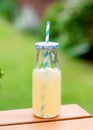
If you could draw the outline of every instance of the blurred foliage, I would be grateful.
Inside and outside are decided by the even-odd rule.
[[[45,16],[43,19],[44,22],[48,20],[50,20],[52,25],[50,37],[55,40],[59,42],[61,46],[65,53],[66,53],[70,56],[78,57],[83,55],[89,52],[92,47],[93,49],[93,0],[68,0],[64,2],[65,3],[59,2],[54,4],[47,9]]]
[[[52,25],[50,32],[51,30],[50,35],[51,38],[58,37],[60,32],[59,31],[58,26],[59,28],[58,23],[58,19],[59,15],[62,11],[63,10],[63,6],[64,5],[60,4],[60,2],[55,2],[57,3],[51,4],[51,7],[50,5],[46,12],[42,20],[43,22],[42,26],[43,25],[42,29],[42,33],[45,32],[45,27],[46,25],[45,24],[47,20],[50,20],[51,22],[51,27]],[[45,36],[45,34],[42,35]]]
[[[1,68],[0,69],[0,78],[2,78],[3,74]]]
[[[0,14],[5,18],[10,21],[12,21],[17,13],[17,7],[16,0],[0,0]]]

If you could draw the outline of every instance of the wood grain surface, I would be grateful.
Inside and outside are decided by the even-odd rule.
[[[79,106],[75,104],[70,105],[72,104],[68,105],[62,105],[61,107],[61,111],[60,116],[53,118],[48,119],[40,118],[37,117],[33,115],[33,109],[30,108],[26,109],[12,110],[4,111],[0,111],[0,126],[8,125],[21,124],[37,123],[44,122],[54,121],[65,120],[78,119],[83,118],[87,118],[91,117],[91,115]]]
[[[93,130],[93,118],[85,118],[87,119],[83,118],[85,119],[78,119],[70,120],[60,121],[46,122],[40,123],[26,124],[17,125],[7,126],[2,126],[1,125],[0,130]]]

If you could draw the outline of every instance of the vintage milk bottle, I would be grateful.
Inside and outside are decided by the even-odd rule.
[[[45,118],[49,118],[57,116],[60,114],[61,98],[61,74],[58,62],[57,51],[59,44],[55,42],[48,42],[48,44],[45,43],[47,42],[39,42],[35,44],[35,46],[37,51],[37,55],[35,67],[33,71],[32,78],[32,99],[33,111],[34,115],[38,116],[39,117]]]

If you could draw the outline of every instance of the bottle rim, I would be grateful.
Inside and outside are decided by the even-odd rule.
[[[35,48],[46,49],[55,49],[59,47],[59,43],[55,42],[47,42],[49,43],[43,42],[38,42],[35,44]]]

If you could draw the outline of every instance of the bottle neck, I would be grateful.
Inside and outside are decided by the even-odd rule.
[[[38,48],[37,51],[37,55],[35,68],[39,69],[42,68],[47,68],[47,67],[59,69],[58,59],[57,54],[57,49],[44,49]]]

